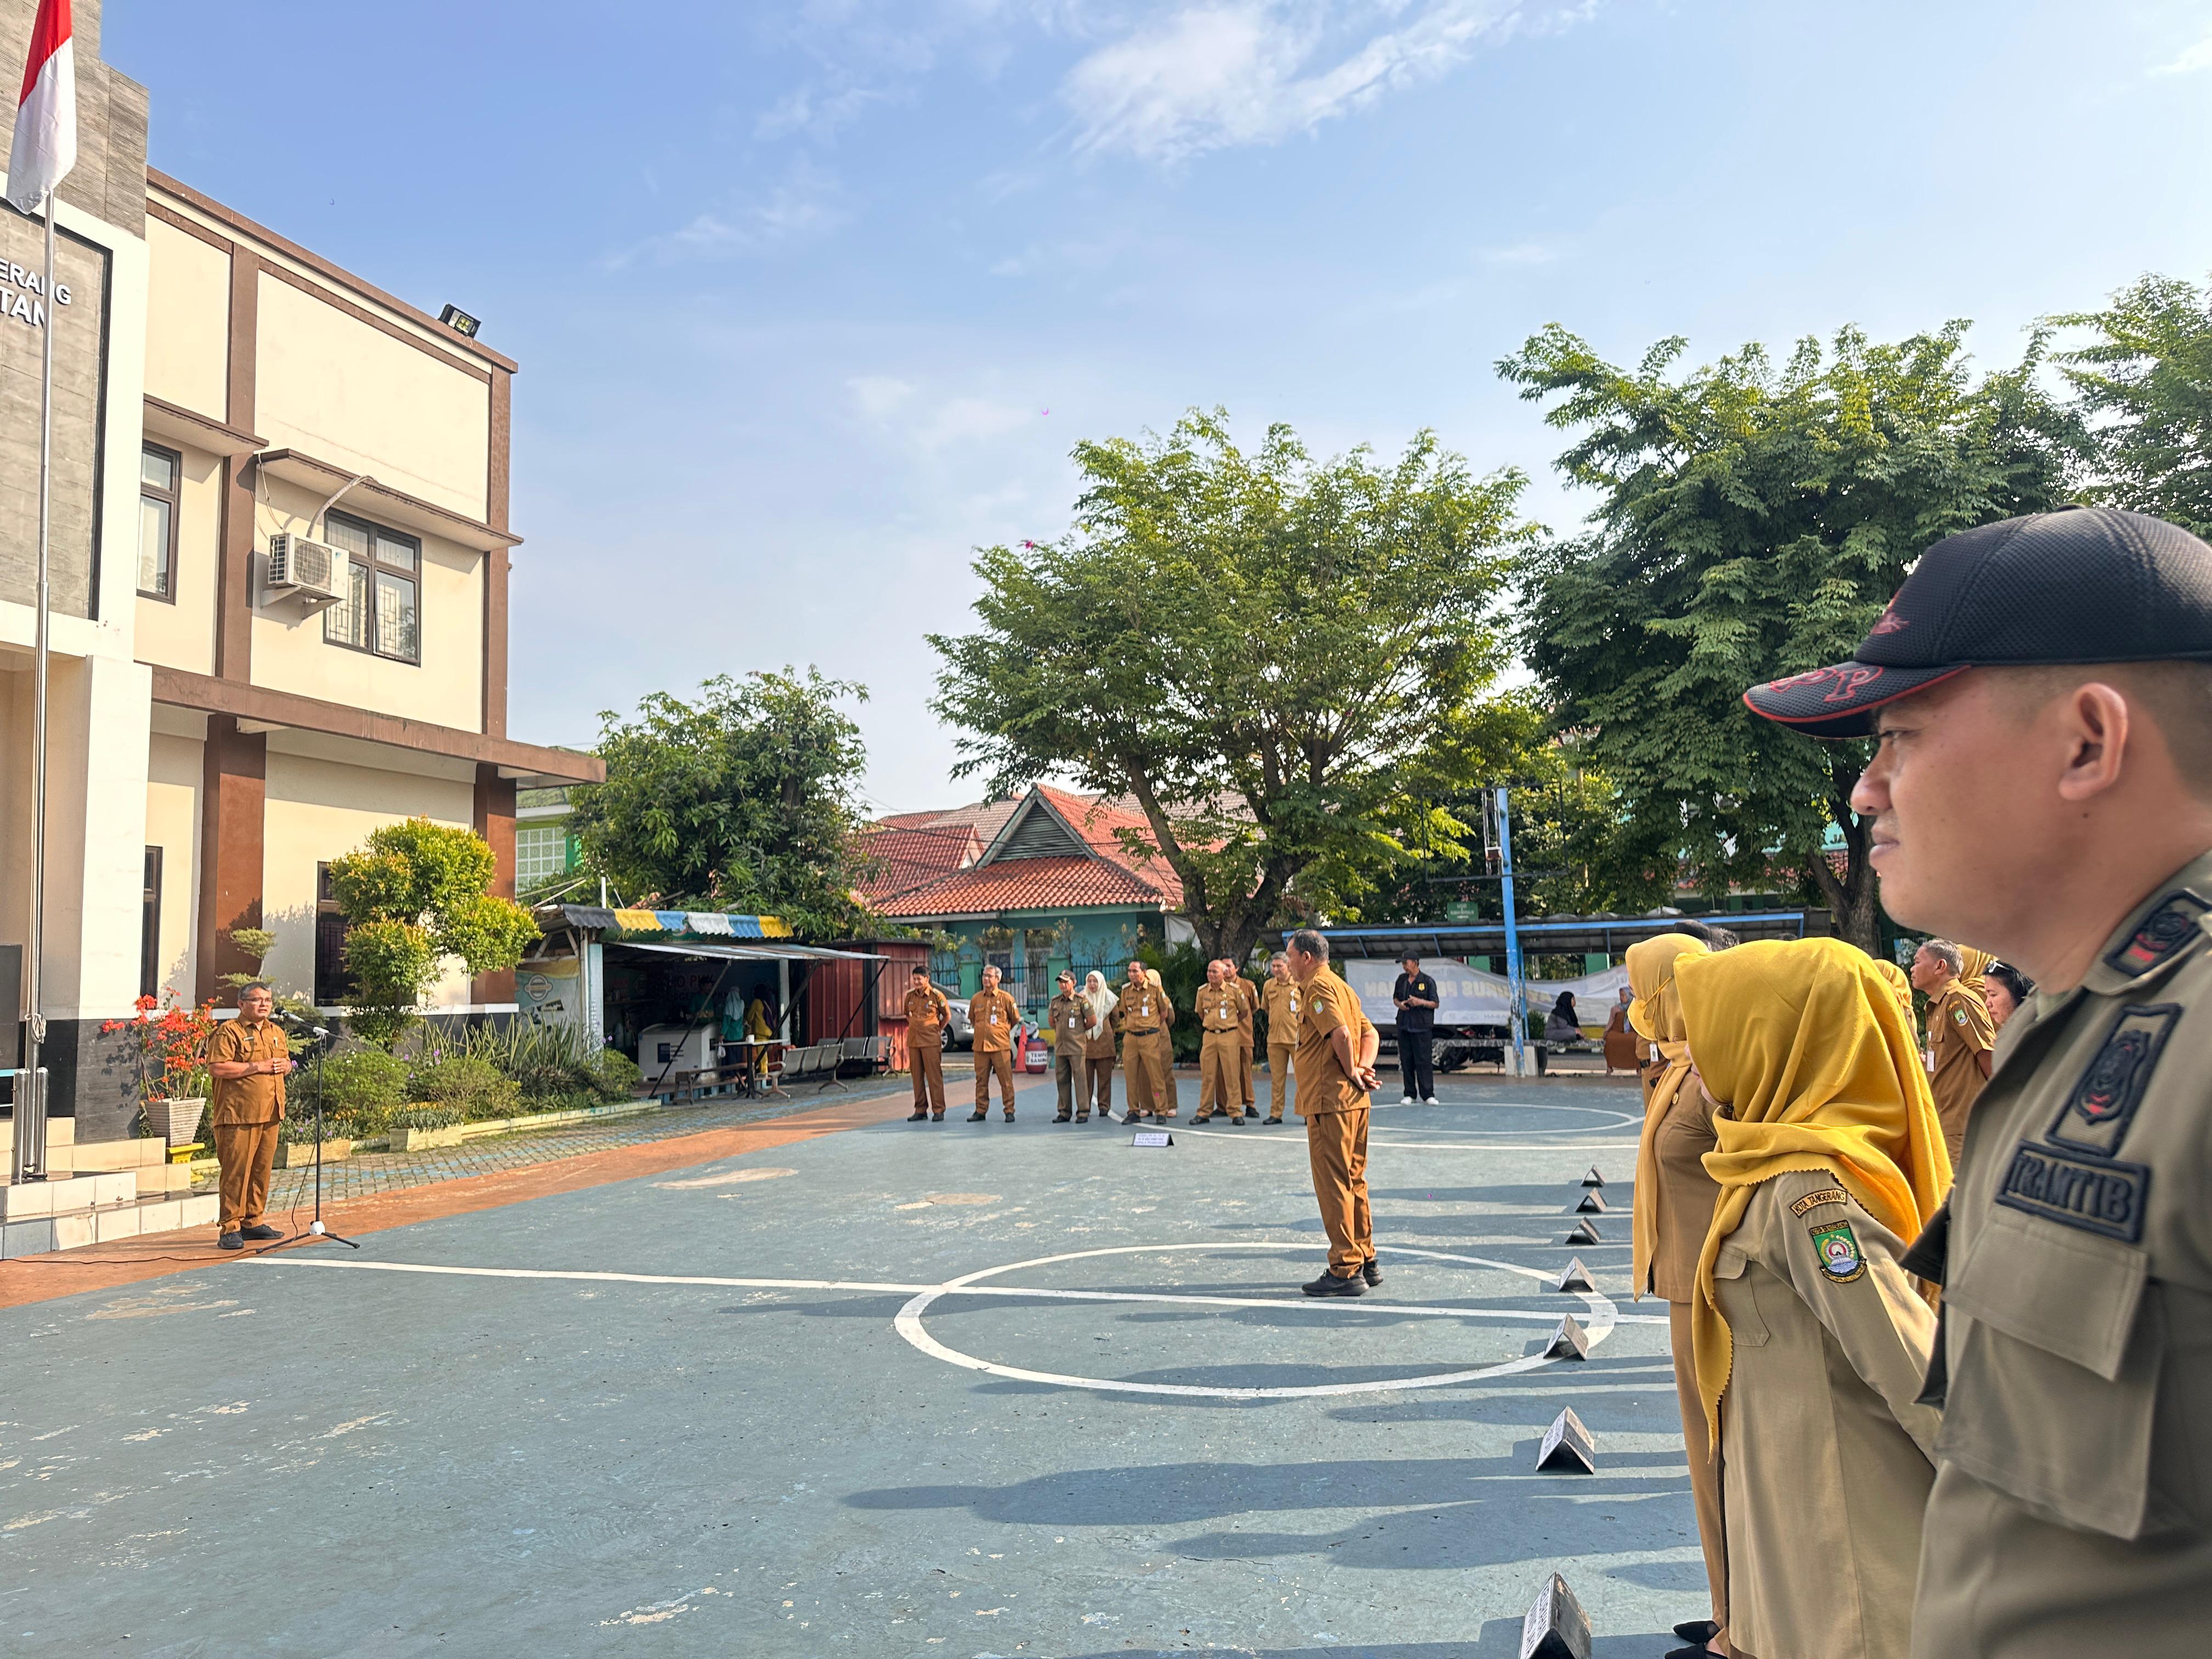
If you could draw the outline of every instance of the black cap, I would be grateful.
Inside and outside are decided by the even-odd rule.
[[[1869,735],[1875,709],[1973,667],[2212,659],[2212,547],[2185,529],[2163,520],[2117,509],[2070,507],[1986,525],[1942,539],[1928,549],[1849,661],[1750,688],[1743,700],[1753,712],[1819,738],[1846,738]]]

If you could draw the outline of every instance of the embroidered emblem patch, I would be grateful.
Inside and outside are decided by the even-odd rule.
[[[2158,968],[2201,936],[2197,921],[2212,908],[2212,904],[2186,889],[2171,894],[2145,917],[2130,939],[2104,959],[2106,964],[2115,971],[2133,978]]]
[[[1963,1028],[1970,1022],[1968,1013],[1963,1006],[1954,1006],[1952,1012],[1952,1018],[1954,1024]]]
[[[1790,1207],[1792,1216],[1802,1218],[1808,1210],[1824,1204],[1842,1204],[1848,1201],[1847,1195],[1839,1187],[1813,1191],[1790,1204]]]
[[[2069,1096],[2065,1105],[2047,1134],[2055,1145],[2106,1158],[2115,1155],[2141,1103],[2165,1044],[2183,1012],[2179,1004],[2125,1006],[2113,1029]]]
[[[2134,1243],[2141,1242],[2151,1170],[2148,1166],[2082,1158],[2050,1146],[2023,1143],[2015,1151],[1996,1198],[2000,1204],[2071,1227]]]
[[[1843,1219],[1812,1230],[1811,1236],[1821,1273],[1836,1283],[1849,1283],[1864,1274],[1866,1264],[1849,1219]]]

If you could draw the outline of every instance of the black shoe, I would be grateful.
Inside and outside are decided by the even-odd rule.
[[[907,1121],[913,1122],[925,1121],[928,1115],[927,1112],[924,1109],[917,1109]]]
[[[1257,1119],[1260,1115],[1255,1105],[1248,1105],[1244,1109],[1243,1115],[1245,1119],[1251,1120]]]
[[[1074,1115],[1073,1121],[1080,1123],[1088,1122],[1091,1115],[1086,1112]],[[1060,1121],[1067,1121],[1064,1119]]]
[[[939,1110],[931,1114],[931,1121],[935,1122],[941,1122],[945,1120],[944,1111]]]
[[[1366,1288],[1359,1275],[1356,1273],[1347,1278],[1340,1278],[1326,1269],[1318,1279],[1302,1286],[1304,1294],[1313,1297],[1358,1297],[1364,1295]]]
[[[1279,1116],[1269,1116],[1262,1120],[1263,1124],[1269,1127],[1282,1127],[1285,1120]]]
[[[1366,1285],[1371,1287],[1380,1285],[1383,1277],[1375,1259],[1370,1257],[1362,1266],[1361,1275]]]
[[[1005,1122],[1013,1122],[1016,1119],[1015,1110],[1010,1108],[1005,1110],[1003,1115]]]
[[[981,1109],[976,1109],[968,1120],[971,1122],[982,1122],[988,1121],[988,1111]]]
[[[1679,1622],[1673,1626],[1674,1634],[1686,1643],[1699,1644],[1707,1643],[1721,1631],[1718,1622],[1708,1619]]]
[[[245,1240],[240,1232],[233,1231],[222,1234],[218,1238],[217,1246],[221,1249],[234,1251],[245,1249]]]
[[[1231,1113],[1227,1115],[1227,1121],[1230,1127],[1240,1127],[1244,1119],[1238,1114]]]
[[[280,1230],[264,1224],[257,1224],[241,1228],[240,1237],[246,1240],[261,1241],[278,1239],[284,1236]]]
[[[1052,1121],[1057,1123],[1066,1123],[1073,1121],[1070,1113],[1062,1112],[1056,1115]]]

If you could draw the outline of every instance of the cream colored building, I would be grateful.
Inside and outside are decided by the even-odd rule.
[[[598,761],[507,737],[509,415],[513,361],[144,163],[145,92],[98,62],[99,5],[77,0],[82,161],[60,192],[64,252],[52,309],[58,370],[46,993],[53,1111],[79,1116],[79,1139],[128,1121],[133,1088],[119,1041],[98,1032],[145,990],[204,1000],[249,963],[229,941],[232,928],[265,927],[278,940],[263,969],[283,987],[341,1002],[343,975],[322,871],[373,829],[416,814],[484,833],[513,890],[515,786],[595,779]],[[30,599],[21,480],[36,478],[38,326],[5,313],[14,295],[0,283],[0,950],[23,939],[27,914]],[[509,975],[472,982],[455,973],[432,1000],[446,1012],[510,1011]],[[0,205],[0,276],[36,270],[40,226]],[[0,85],[17,86],[33,0],[0,0]],[[271,553],[284,554],[305,584],[276,581]]]

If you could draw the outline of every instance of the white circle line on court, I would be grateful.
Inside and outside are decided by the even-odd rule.
[[[946,1363],[1012,1380],[1101,1391],[1169,1396],[1249,1400],[1307,1398],[1430,1389],[1527,1372],[1558,1362],[1545,1355],[1526,1356],[1492,1365],[1411,1378],[1275,1388],[1251,1388],[1140,1382],[1053,1373],[1005,1365],[955,1350],[936,1340],[923,1326],[922,1316],[934,1302],[949,1294],[975,1293],[977,1281],[1026,1268],[1111,1255],[1188,1250],[1282,1249],[1309,1251],[1312,1242],[1229,1240],[1103,1248],[1066,1253],[981,1269],[921,1292],[900,1310],[894,1329],[917,1350]],[[1377,1244],[1377,1251],[1480,1266],[1542,1280],[1554,1277],[1548,1272],[1486,1258],[1406,1247]],[[1620,1317],[1612,1300],[1595,1291],[1577,1291],[1590,1314],[1589,1346],[1595,1346],[1609,1335]],[[1224,1299],[1160,1295],[1130,1299],[1218,1302]],[[1390,1312],[1416,1312],[1409,1305],[1384,1304]],[[1261,1305],[1297,1306],[1285,1300],[1266,1299]],[[1538,1322],[1553,1323],[1553,1316],[1529,1313]],[[1419,1310],[1441,1314],[1467,1310]]]
[[[1466,1153],[1486,1152],[1577,1152],[1633,1150],[1640,1146],[1638,1140],[1583,1141],[1562,1140],[1540,1144],[1516,1144],[1409,1141],[1395,1139],[1375,1140],[1370,1131],[1370,1151],[1438,1150]],[[1167,1127],[1183,1134],[1225,1139],[1251,1139],[1255,1133],[1259,1141],[1286,1146],[1304,1146],[1301,1137],[1271,1137],[1262,1130],[1218,1130],[1172,1121]]]

